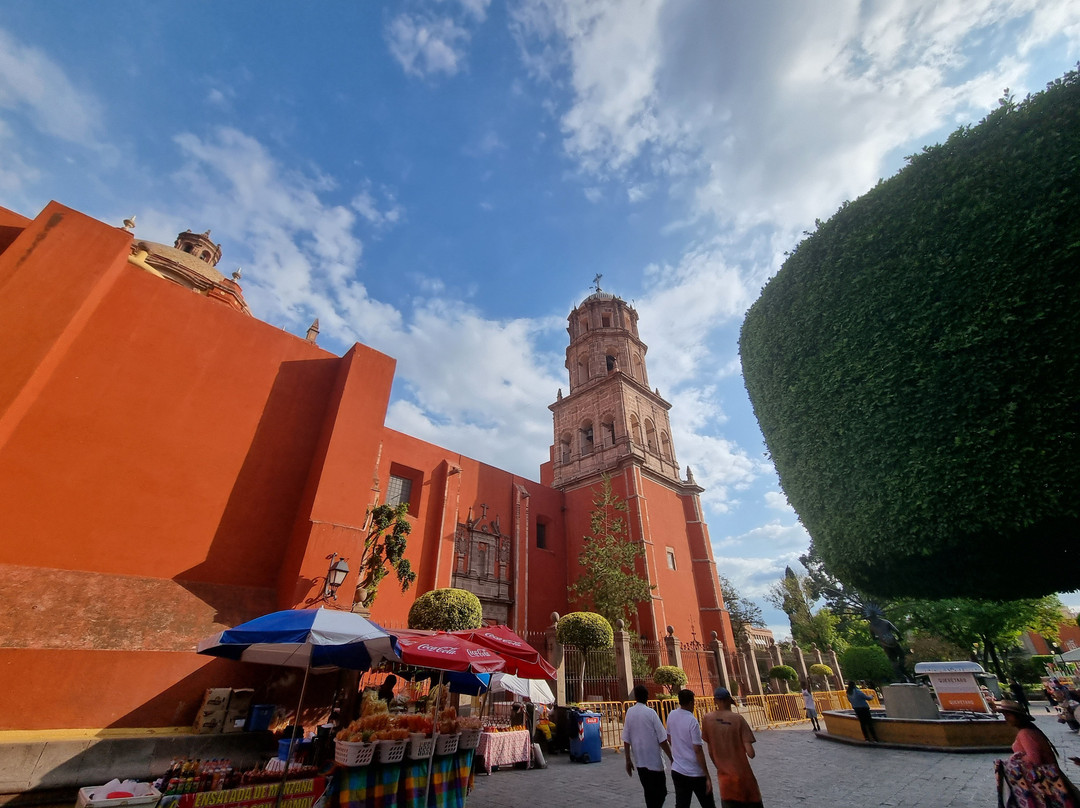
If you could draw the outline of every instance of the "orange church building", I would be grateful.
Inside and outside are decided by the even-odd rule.
[[[655,641],[672,625],[678,636],[718,634],[728,651],[734,647],[699,499],[702,488],[681,476],[670,434],[669,404],[650,388],[636,313],[624,300],[601,291],[589,296],[569,315],[568,392],[550,405],[554,425],[552,453],[535,482],[384,426],[396,360],[358,343],[339,357],[316,345],[317,323],[301,338],[256,319],[243,297],[239,273],[228,279],[215,268],[222,254],[207,234],[183,233],[172,246],[142,241],[132,234],[51,202],[34,220],[0,208],[0,469],[0,725],[0,729],[27,729],[177,726],[190,723],[205,688],[222,684],[220,661],[194,654],[195,642],[230,625],[274,610],[317,605],[323,596],[329,556],[358,560],[369,510],[374,504],[407,502],[412,531],[406,553],[419,579],[406,594],[388,577],[371,611],[374,620],[401,627],[417,594],[452,585],[477,593],[487,618],[526,633],[546,629],[552,612],[565,613],[596,488],[605,473],[628,504],[630,534],[645,550],[642,571],[655,586],[653,601],[639,605],[636,632]],[[337,596],[346,608],[357,583],[353,569]]]

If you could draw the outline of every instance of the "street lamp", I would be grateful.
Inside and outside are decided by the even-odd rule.
[[[327,558],[331,563],[326,576],[324,590],[324,598],[332,599],[336,599],[336,592],[343,583],[349,572],[349,568],[346,559],[333,552]]]

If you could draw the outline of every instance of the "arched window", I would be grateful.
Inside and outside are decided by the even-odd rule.
[[[560,439],[560,454],[561,462],[565,464],[570,462],[571,450],[571,434],[568,432],[564,432]]]
[[[648,449],[653,452],[657,452],[656,433],[652,420],[647,418],[644,423],[645,423],[646,443]]]
[[[634,444],[639,445],[643,445],[641,427],[636,414],[631,414],[630,419],[631,433]]]
[[[209,261],[211,256],[209,252],[207,251],[202,251],[204,252],[200,255],[200,259],[204,261]]]
[[[617,357],[610,353],[606,355],[606,368],[609,373],[617,370],[618,366]]]
[[[583,359],[579,359],[578,364],[578,383],[582,384],[588,381],[588,370],[587,365]]]
[[[188,253],[192,253],[193,249],[192,245],[188,244],[185,244],[183,248],[184,251]]]
[[[632,374],[635,379],[641,382],[644,382],[644,378],[642,370],[641,359],[640,355],[635,354],[632,358]]]
[[[614,446],[615,442],[615,432],[614,417],[611,415],[606,415],[601,420],[601,425],[602,445],[606,447]]]
[[[670,440],[668,434],[662,430],[660,434],[661,452],[663,458],[670,461],[673,459]]]
[[[586,421],[582,424],[581,431],[581,454],[584,456],[592,453],[594,445],[593,425],[591,421]]]

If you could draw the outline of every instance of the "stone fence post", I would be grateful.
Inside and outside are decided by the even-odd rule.
[[[547,629],[545,638],[547,661],[556,668],[555,691],[555,705],[560,706],[566,706],[566,679],[563,646],[557,641],[557,626],[560,616],[556,611],[551,614],[552,625]]]
[[[843,690],[845,687],[843,676],[837,657],[835,650],[831,649],[829,651],[829,656],[834,675],[834,680],[836,685],[836,689]]]
[[[795,657],[797,666],[797,670],[800,676],[800,689],[803,684],[809,689],[812,689],[812,687],[808,673],[806,662],[801,648],[793,639],[792,647]]]
[[[674,629],[670,624],[667,628],[667,635],[664,640],[667,656],[667,664],[676,667],[682,668],[681,643],[674,634]]]
[[[745,636],[747,678],[747,682],[752,694],[762,694],[763,690],[753,641],[748,632]]]
[[[630,640],[630,636],[625,630],[625,622],[619,618],[616,622],[616,628],[614,633],[615,675],[619,692],[626,694],[622,697],[627,700],[633,699],[631,693],[634,686]]]
[[[714,658],[715,664],[720,677],[721,684],[729,691],[733,693],[731,682],[727,667],[724,649],[716,631],[711,632],[712,639],[709,646]],[[704,694],[707,697],[711,697],[712,693]]]

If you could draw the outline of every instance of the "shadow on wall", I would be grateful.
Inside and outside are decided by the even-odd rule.
[[[242,465],[233,486],[205,560],[173,577],[175,581],[219,611],[215,622],[228,627],[276,609],[277,579],[298,514],[310,493],[305,491],[315,461],[331,395],[341,363],[337,358],[281,362]],[[268,590],[270,601],[249,612],[236,611],[250,602],[238,593],[245,588]],[[228,417],[228,402],[222,402],[222,417]]]

